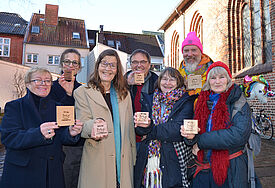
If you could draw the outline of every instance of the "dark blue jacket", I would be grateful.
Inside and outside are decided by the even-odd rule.
[[[162,187],[168,188],[169,187],[182,187],[182,177],[178,160],[174,147],[173,142],[183,141],[180,132],[180,127],[183,123],[184,119],[193,119],[193,106],[196,96],[189,96],[188,93],[185,93],[182,98],[175,103],[166,123],[160,124],[156,126],[152,125],[147,128],[137,127],[136,132],[140,135],[147,135],[146,139],[142,141],[139,149],[137,152],[137,159],[136,163],[135,170],[134,184],[136,188],[140,188],[142,180],[145,167],[146,167],[148,154],[148,144],[151,142],[149,141],[157,139],[161,142],[161,147],[160,151],[161,155],[160,160],[160,166],[163,174],[162,179]],[[152,105],[148,109],[151,115]],[[150,97],[146,98],[149,99]]]
[[[20,187],[25,188],[46,188],[46,186],[50,188],[63,188],[64,186],[63,168],[64,154],[62,151],[62,144],[72,144],[77,142],[80,136],[71,137],[69,133],[68,127],[62,127],[55,130],[56,134],[53,139],[45,139],[40,130],[40,125],[45,122],[56,122],[56,102],[48,96],[44,98],[40,99],[39,111],[35,106],[33,98],[29,90],[26,95],[22,98],[9,102],[5,106],[5,112],[1,126],[2,142],[5,146],[7,151],[4,166],[3,175],[0,184],[2,188],[16,188]]]

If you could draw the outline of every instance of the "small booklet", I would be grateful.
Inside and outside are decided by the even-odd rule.
[[[107,124],[103,123],[101,124],[95,124],[93,127],[92,135],[95,136],[99,136],[108,134]],[[104,119],[103,121],[105,122]]]
[[[187,80],[188,89],[193,89],[202,88],[202,84],[201,75],[188,75]]]
[[[64,72],[64,76],[65,80],[70,82],[72,80],[73,72],[69,70],[65,70]]]
[[[135,83],[138,84],[143,84],[144,82],[144,74],[140,73],[135,73],[134,75]]]
[[[184,120],[184,131],[188,134],[198,134],[198,120]]]
[[[75,121],[75,119],[74,106],[57,106],[56,109],[56,117],[58,126],[67,126],[74,125]]]
[[[137,114],[137,123],[146,124],[148,124],[149,112],[136,112]]]

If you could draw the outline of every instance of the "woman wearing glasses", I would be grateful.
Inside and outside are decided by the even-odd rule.
[[[67,49],[61,54],[61,58],[60,65],[62,69],[62,74],[60,78],[54,81],[50,95],[55,101],[60,102],[65,105],[74,105],[73,91],[81,85],[80,83],[76,81],[76,74],[80,71],[81,67],[80,59],[81,57],[80,53],[75,49]],[[63,151],[65,152],[66,156],[64,163],[64,172],[66,188],[76,188],[78,183],[78,178],[79,174],[80,164],[84,140],[80,139],[76,145],[72,146],[64,146]]]
[[[27,89],[27,93],[24,97],[7,103],[5,107],[5,114],[2,121],[1,128],[1,141],[5,146],[7,151],[4,165],[4,169],[2,179],[0,183],[0,187],[14,188],[21,187],[26,188],[30,187],[49,188],[64,188],[63,166],[64,156],[62,149],[62,144],[75,144],[79,139],[79,133],[81,132],[83,123],[77,120],[74,125],[67,127],[59,127],[56,122],[56,101],[52,100],[49,95],[52,83],[52,76],[48,70],[41,68],[32,68],[26,73],[25,82]]]
[[[132,113],[131,97],[127,89],[126,81],[123,76],[123,68],[119,56],[115,50],[109,49],[102,52],[99,56],[95,64],[95,69],[88,82],[87,86],[80,86],[74,93],[76,112],[77,118],[84,122],[83,129],[81,136],[86,139],[83,150],[78,187],[81,188],[94,187],[98,188],[115,187],[128,188],[133,187],[133,167],[135,159],[135,137]],[[103,128],[100,131],[100,127],[107,127],[107,130]]]
[[[60,61],[60,65],[62,70],[62,74],[60,78],[54,81],[53,84],[52,89],[50,94],[52,98],[58,102],[62,102],[63,104],[70,105],[74,105],[73,91],[81,85],[79,82],[77,82],[75,78],[77,74],[80,70],[81,68],[81,64],[80,60],[81,56],[79,52],[75,49],[66,49],[61,55]]]

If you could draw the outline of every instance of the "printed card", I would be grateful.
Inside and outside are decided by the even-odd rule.
[[[136,84],[140,84],[144,83],[144,74],[140,73],[135,73],[134,76],[135,82]]]
[[[56,109],[57,116],[56,119],[57,117],[57,122],[58,126],[67,126],[74,125],[75,121],[74,106],[57,106]]]
[[[188,90],[189,89],[193,89],[202,88],[202,84],[201,75],[189,75],[187,79]]]
[[[198,120],[184,120],[184,131],[188,134],[198,134]]]
[[[95,136],[99,136],[108,134],[107,124],[105,123],[100,124],[100,123],[98,124],[94,124],[92,133],[94,137]]]
[[[148,124],[149,112],[136,112],[137,114],[137,123],[146,124]]]

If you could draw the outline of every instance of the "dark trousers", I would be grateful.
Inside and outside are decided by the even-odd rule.
[[[83,146],[63,146],[63,151],[64,151],[66,155],[65,160],[63,165],[65,182],[66,188],[77,188],[78,184],[78,180],[80,167],[81,158],[82,154]]]

